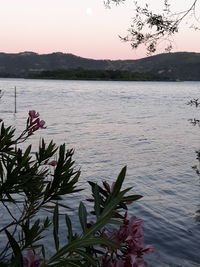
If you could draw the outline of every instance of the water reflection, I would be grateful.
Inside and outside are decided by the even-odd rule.
[[[179,83],[121,82],[53,81],[0,79],[0,88],[4,88],[5,92],[0,106],[1,114],[7,124],[15,124],[18,129],[24,129],[27,111],[35,109],[40,112],[47,124],[48,128],[39,134],[48,141],[52,139],[59,144],[65,142],[68,148],[75,147],[75,159],[77,164],[82,169],[81,184],[86,185],[88,179],[98,183],[103,179],[112,182],[117,176],[122,166],[127,165],[128,169],[125,187],[133,186],[133,193],[138,193],[144,196],[142,200],[134,204],[130,213],[143,219],[145,223],[145,232],[148,243],[153,243],[157,249],[155,255],[151,257],[152,267],[177,266],[189,267],[194,266],[200,262],[200,243],[196,241],[200,239],[199,214],[199,185],[191,166],[196,164],[194,152],[199,146],[199,127],[191,128],[187,120],[195,117],[194,110],[184,105],[191,96],[198,97],[200,89],[200,82]],[[13,88],[16,85],[18,89],[18,112],[13,119],[13,94],[9,88]],[[33,147],[38,147],[39,136],[35,134],[31,140]],[[82,199],[86,199],[90,192],[86,187]],[[71,206],[75,205],[75,200],[71,199]]]

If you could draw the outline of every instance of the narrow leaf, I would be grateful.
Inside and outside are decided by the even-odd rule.
[[[96,223],[90,228],[88,230],[85,234],[84,237],[88,237],[102,228],[105,224],[109,222],[110,218],[112,218],[113,212],[118,204],[120,203],[123,197],[130,189],[129,187],[128,189],[124,190],[117,195],[117,196],[110,200],[110,201],[104,209],[100,216],[99,217]]]
[[[68,230],[68,236],[69,244],[71,242],[73,235],[73,233],[71,221],[68,215],[65,215],[65,219]]]
[[[60,249],[52,258],[48,260],[48,263],[54,262],[61,258],[64,254],[68,253],[77,249],[77,248],[81,248],[85,247],[98,245],[100,244],[109,246],[114,247],[116,247],[116,244],[113,242],[109,240],[102,238],[85,238],[83,239],[79,239],[74,241]]]
[[[87,253],[81,250],[77,250],[79,249],[75,250],[75,252],[83,257],[86,261],[86,262],[90,262],[92,265],[93,266],[97,266],[97,263],[93,257]]]
[[[99,217],[101,209],[100,208],[100,198],[99,189],[97,184],[96,183],[93,189],[94,201],[95,201],[94,208],[96,216]]]
[[[122,201],[125,202],[134,201],[138,200],[144,196],[138,195],[129,195],[131,196],[123,197]]]
[[[80,201],[79,210],[79,218],[81,225],[81,226],[83,230],[84,233],[87,229],[87,211],[85,205],[81,202]]]
[[[126,166],[121,170],[120,174],[119,174],[114,186],[113,190],[112,195],[116,196],[120,191],[125,178],[126,172],[127,167]]]
[[[15,262],[22,263],[22,256],[20,248],[17,242],[10,233],[6,230],[5,231],[7,236],[11,247],[12,247],[13,252],[15,256]]]
[[[59,214],[58,205],[57,203],[54,210],[53,219],[53,232],[55,245],[57,252],[59,249],[59,238],[58,234],[59,224]]]

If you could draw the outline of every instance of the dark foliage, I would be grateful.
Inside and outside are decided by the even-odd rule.
[[[191,4],[187,10],[181,11],[179,13],[171,11],[170,0],[163,0],[163,7],[162,12],[158,13],[153,11],[148,3],[152,1],[148,1],[143,7],[139,1],[133,1],[135,8],[135,12],[133,15],[133,20],[131,26],[128,30],[128,34],[124,37],[120,37],[122,41],[130,42],[131,47],[135,49],[142,45],[146,46],[147,54],[155,53],[160,43],[164,42],[165,46],[165,52],[170,52],[173,47],[173,35],[179,32],[180,24],[187,19],[192,22],[188,25],[195,30],[199,30],[198,26],[199,22],[198,15],[196,15],[196,7],[198,0],[193,0]],[[126,2],[126,0],[106,0],[105,5],[110,7],[112,3],[118,5],[118,4]],[[194,19],[196,23],[192,23]]]
[[[104,80],[123,81],[157,81],[162,80],[164,79],[160,77],[149,73],[144,73],[134,72],[115,70],[90,70],[82,69],[78,68],[80,69],[59,70],[53,71],[44,71],[38,74],[31,74],[30,73],[29,78],[49,79],[53,79],[74,80]]]

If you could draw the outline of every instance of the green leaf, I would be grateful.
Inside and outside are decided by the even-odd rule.
[[[120,220],[114,219],[110,219],[109,223],[111,224],[120,225],[122,224],[122,221]],[[124,218],[124,217],[123,216],[123,218]]]
[[[85,205],[81,202],[80,201],[79,210],[79,218],[81,225],[81,226],[83,230],[84,233],[87,229],[87,211]]]
[[[87,237],[93,234],[99,230],[106,224],[109,222],[113,215],[113,213],[116,207],[121,201],[123,197],[130,189],[129,187],[128,189],[124,190],[118,194],[115,198],[111,199],[109,203],[107,203],[107,204],[103,211],[99,217],[96,223],[90,228],[88,230],[85,234],[84,237]]]
[[[101,211],[100,204],[100,196],[98,186],[96,183],[93,189],[93,194],[95,203],[94,206],[95,213],[98,218],[99,216]]]
[[[135,201],[143,197],[144,196],[138,195],[129,195],[131,196],[123,197],[122,201],[124,202]]]
[[[52,262],[59,261],[63,255],[67,255],[66,254],[79,248],[85,248],[83,247],[93,246],[101,244],[101,245],[105,245],[113,247],[116,247],[116,244],[113,242],[109,240],[102,238],[81,238],[83,239],[78,239],[70,243],[59,250],[53,257],[48,260],[48,263],[51,264]],[[50,264],[49,266],[51,266]],[[48,264],[47,265],[48,267]]]
[[[57,252],[59,249],[59,237],[58,233],[59,227],[59,214],[58,205],[57,203],[54,209],[53,220],[53,232],[55,245]]]
[[[29,145],[26,150],[24,154],[24,158],[27,158],[30,153],[32,145]]]
[[[41,246],[41,251],[43,258],[47,257],[45,255],[45,248],[43,244]]]
[[[67,262],[67,266],[78,267],[83,266],[85,266],[79,263],[76,263],[72,261],[68,261],[70,262]],[[64,265],[60,266],[63,267],[63,266]]]
[[[73,237],[73,233],[71,221],[68,215],[66,213],[65,218],[66,223],[68,230],[68,236],[69,244],[71,242]]]
[[[97,266],[97,263],[95,259],[90,255],[88,253],[81,250],[77,250],[79,249],[75,250],[75,254],[76,253],[83,257],[86,261],[86,262],[90,262],[93,266]]]
[[[113,191],[111,195],[114,196],[116,196],[120,191],[125,178],[127,168],[126,166],[121,170],[120,174],[119,174],[114,186]]]
[[[15,257],[14,261],[16,265],[18,264],[22,264],[22,256],[20,248],[17,242],[10,233],[6,230],[5,231],[9,241],[9,243],[12,248],[13,252],[15,256]]]
[[[92,188],[93,191],[93,188],[97,185],[100,193],[105,197],[108,197],[108,192],[102,188],[102,187],[93,182],[89,181],[88,182],[89,184]]]

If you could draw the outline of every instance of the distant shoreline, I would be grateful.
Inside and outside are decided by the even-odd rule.
[[[68,81],[106,81],[111,82],[111,81],[115,82],[119,81],[120,82],[190,82],[190,81],[186,80],[177,80],[167,79],[147,80],[131,80],[113,79],[82,79],[84,78],[76,79],[68,79],[58,78],[42,77],[44,78],[38,77],[26,77],[6,76],[0,76],[0,79],[20,79],[29,80],[27,79],[34,80],[46,80]],[[200,81],[196,80],[193,81],[199,82],[200,82]],[[192,80],[191,81],[192,83],[193,82]]]
[[[124,70],[91,70],[79,68],[77,69],[60,70],[50,71],[43,71],[39,73],[33,73],[29,74],[26,78],[37,79],[41,79],[62,80],[78,80],[99,81],[167,81],[171,80],[168,78],[164,78],[150,73],[146,73],[132,72]]]

